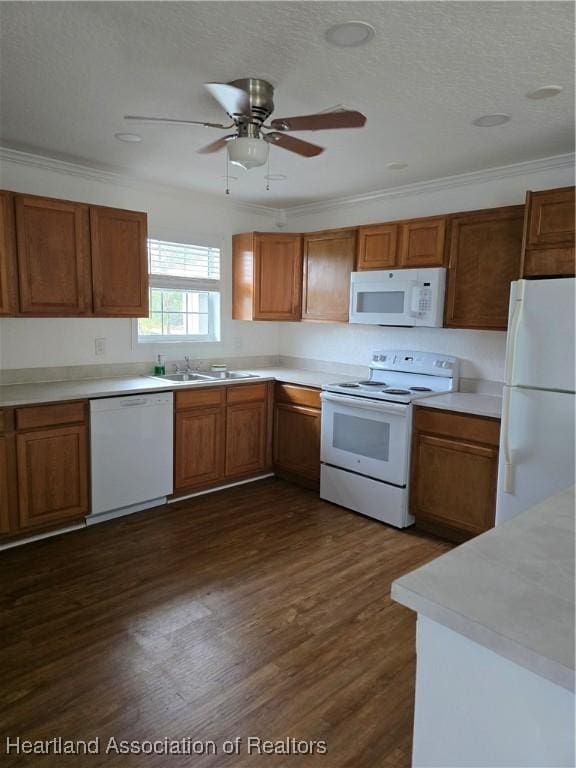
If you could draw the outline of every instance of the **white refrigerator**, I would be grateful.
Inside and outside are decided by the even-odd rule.
[[[575,484],[575,278],[559,278],[539,280],[522,280],[512,283],[511,290],[499,462],[496,515],[496,525],[506,521],[548,497]]]

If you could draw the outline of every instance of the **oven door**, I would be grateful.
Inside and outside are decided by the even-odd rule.
[[[372,281],[352,279],[351,286],[349,319],[350,323],[358,323],[400,326],[415,326],[418,316],[412,309],[417,282],[412,280],[399,280],[395,279]]]
[[[409,405],[323,392],[322,396],[321,462],[399,486],[405,486],[407,482],[410,417],[411,410]]]

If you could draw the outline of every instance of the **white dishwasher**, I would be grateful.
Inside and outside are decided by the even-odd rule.
[[[121,515],[142,510],[162,503],[173,490],[173,392],[165,393],[106,398],[90,401],[92,510],[86,521],[90,524]]]

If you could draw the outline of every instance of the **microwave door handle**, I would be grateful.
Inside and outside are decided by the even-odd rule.
[[[337,404],[348,405],[360,409],[377,411],[383,413],[396,415],[400,417],[406,417],[408,410],[408,405],[400,403],[395,403],[379,400],[370,400],[366,398],[356,397],[351,397],[334,393],[326,392],[321,392],[321,401]]]

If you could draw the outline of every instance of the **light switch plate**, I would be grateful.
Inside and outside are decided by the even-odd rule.
[[[95,348],[95,355],[99,356],[100,355],[104,355],[106,351],[106,338],[95,338],[94,346]]]

